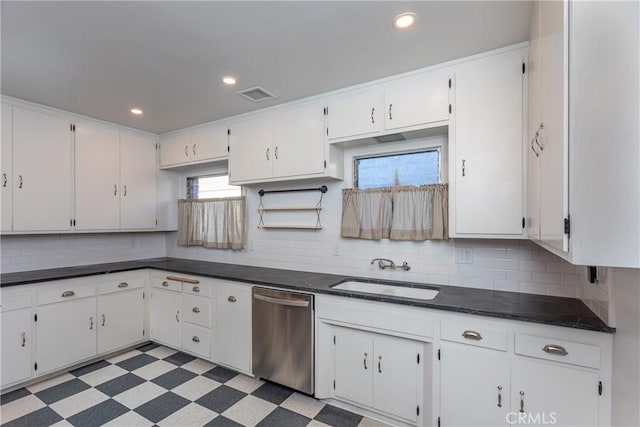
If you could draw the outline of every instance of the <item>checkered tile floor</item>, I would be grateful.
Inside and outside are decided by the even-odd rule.
[[[152,343],[128,352],[0,396],[0,419],[3,426],[17,426],[34,427],[54,425],[93,426],[261,426],[287,427],[322,426],[383,426],[378,422],[324,403],[276,384],[260,381],[166,347]]]

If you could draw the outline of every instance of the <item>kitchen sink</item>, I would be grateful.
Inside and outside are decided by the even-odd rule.
[[[336,289],[380,295],[400,297],[424,300],[431,300],[437,296],[440,290],[435,289],[431,289],[411,287],[389,284],[349,280],[331,287]]]

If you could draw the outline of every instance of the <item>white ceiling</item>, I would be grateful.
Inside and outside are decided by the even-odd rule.
[[[531,2],[527,1],[340,2],[318,1],[276,2],[93,2],[17,2],[2,0],[1,5],[1,90],[4,94],[156,133],[161,133],[372,80],[528,40]],[[258,85],[276,94],[278,99],[255,104],[237,95],[235,91]],[[418,14],[416,27],[400,33],[391,27],[392,18],[405,10]],[[235,75],[239,81],[235,88],[223,87],[221,77],[227,74]],[[145,110],[142,117],[134,117],[128,112],[135,105]]]

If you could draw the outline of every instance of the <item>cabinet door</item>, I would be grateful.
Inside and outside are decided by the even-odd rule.
[[[324,130],[324,103],[314,102],[313,103],[286,108],[276,113],[274,117],[273,128],[273,177],[281,177],[320,173],[324,171],[325,152],[326,144]]]
[[[122,292],[118,292],[99,296],[98,301],[98,353],[100,354],[122,348],[142,340],[144,337],[143,333],[144,323],[144,310],[143,289],[132,290],[134,291]]]
[[[257,116],[236,123],[231,126],[229,140],[229,179],[231,184],[267,178],[272,177],[272,160],[274,156],[272,145],[272,117],[267,115]]]
[[[534,2],[532,9],[532,14],[530,40],[530,47],[527,70],[528,76],[528,128],[526,144],[527,158],[527,219],[526,224],[528,237],[533,240],[540,241],[540,148],[536,142],[536,134],[539,130],[540,121],[540,105],[541,101],[540,86],[540,7],[542,2]]]
[[[541,131],[541,143],[543,150],[540,154],[540,188],[541,196],[540,203],[541,215],[540,219],[541,239],[544,243],[563,251],[568,251],[568,236],[564,234],[564,218],[568,218],[568,113],[567,92],[568,72],[565,65],[566,47],[568,42],[567,27],[567,15],[568,1],[555,1],[553,2],[540,2],[540,13],[541,19],[540,28],[541,34],[540,51],[541,123],[544,127]]]
[[[251,286],[243,286],[223,285],[218,288],[216,333],[218,337],[217,348],[218,362],[245,372],[251,372],[251,324]]]
[[[455,114],[454,166],[455,194],[455,233],[460,234],[478,234],[523,235],[523,159],[522,155],[523,121],[523,83],[522,64],[524,59],[519,52],[502,55],[462,67],[456,73],[455,83],[456,89],[454,108]]]
[[[599,401],[598,388],[599,376],[595,373],[563,366],[555,365],[520,359],[515,359],[512,364],[511,407],[512,413],[517,414],[522,409],[527,418],[527,425],[546,425],[553,424],[565,426],[597,426],[599,421]],[[517,421],[514,414],[512,421]]]
[[[383,130],[384,124],[384,91],[382,87],[375,87],[365,91],[330,100],[328,103],[328,139],[336,139],[364,135]]]
[[[160,167],[179,165],[188,163],[191,159],[191,139],[189,133],[164,139],[160,142]]]
[[[12,202],[13,180],[12,167],[13,156],[12,149],[12,108],[10,105],[2,104],[1,109],[1,123],[2,127],[1,132],[1,175],[1,191],[0,202],[2,206],[1,211],[1,231],[12,231],[12,217],[13,213]]]
[[[31,324],[32,318],[31,309],[22,309],[6,312],[1,314],[2,331],[1,336],[2,350],[1,365],[1,374],[2,386],[28,379],[31,375],[31,353],[32,343]]]
[[[374,364],[372,335],[361,331],[342,328],[335,328],[335,395],[356,403],[371,406],[373,401],[373,372],[376,368]]]
[[[191,148],[192,160],[197,162],[202,161],[218,159],[225,159],[228,155],[228,128],[225,126],[214,126],[195,130],[191,135]]]
[[[119,177],[120,161],[120,140],[119,133],[116,128],[93,122],[77,121],[75,134],[76,144],[75,148],[76,170],[75,179],[76,229],[85,230],[119,229],[120,225],[120,181]]]
[[[422,125],[434,122],[445,121],[449,119],[448,106],[448,75],[440,72],[434,72],[400,79],[387,85],[385,89],[385,109],[384,113],[385,129],[397,129],[406,127]]]
[[[66,231],[70,230],[71,210],[72,172],[71,163],[72,157],[70,123],[69,119],[13,107],[13,172],[14,176],[13,209],[13,231]]]
[[[506,425],[506,417],[509,410],[510,401],[509,378],[509,356],[507,352],[450,342],[441,341],[441,417],[443,425],[456,426],[491,426]]]
[[[400,338],[376,335],[374,339],[373,378],[373,406],[377,409],[406,419],[415,422],[418,416],[419,397],[422,393],[418,383],[423,380],[422,368],[423,356],[422,346],[418,342]]]
[[[150,317],[150,336],[152,340],[161,342],[175,348],[181,348],[182,310],[181,293],[154,289],[151,294]]]
[[[120,147],[120,169],[121,195],[120,228],[125,229],[156,229],[156,223],[156,142],[154,138],[122,132],[120,136],[121,143]]]
[[[37,336],[37,354],[38,374],[42,374],[59,368],[73,364],[96,355],[96,332],[97,328],[96,309],[96,298],[86,298],[72,301],[47,305],[38,307]]]

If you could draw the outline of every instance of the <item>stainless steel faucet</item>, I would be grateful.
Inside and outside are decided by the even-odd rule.
[[[401,267],[397,267],[395,263],[392,260],[384,258],[375,258],[371,260],[371,265],[373,265],[377,260],[379,268],[384,269],[388,268],[392,269],[401,268],[406,271],[409,271],[411,267],[410,267],[406,261],[404,261]]]

